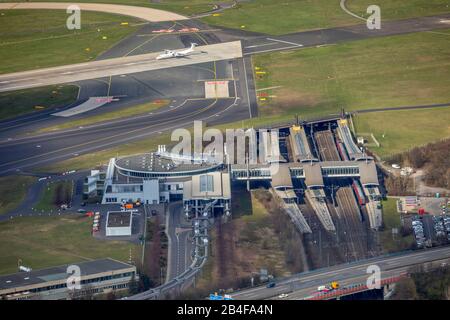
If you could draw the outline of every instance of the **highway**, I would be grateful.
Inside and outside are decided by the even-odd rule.
[[[347,264],[343,264],[299,274],[286,278],[278,280],[275,288],[268,288],[261,286],[236,292],[232,294],[233,299],[240,300],[258,300],[274,298],[283,293],[289,294],[289,299],[302,299],[315,294],[318,286],[331,283],[331,281],[338,281],[345,285],[361,283],[361,280],[364,283],[368,276],[366,272],[368,266],[373,265],[377,265],[381,268],[382,278],[389,276],[397,275],[404,272],[410,267],[414,265],[432,261],[450,259],[450,246],[438,248],[414,251],[388,256],[384,256]]]

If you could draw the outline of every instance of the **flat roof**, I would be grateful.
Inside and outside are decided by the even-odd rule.
[[[81,276],[86,276],[93,275],[110,271],[117,271],[130,268],[134,268],[135,266],[109,258],[104,259],[81,262],[69,264],[37,270],[33,270],[30,272],[22,272],[1,276],[0,277],[0,290],[4,290],[19,287],[34,285],[44,284],[47,282],[61,280],[66,280],[69,276],[67,269],[69,265],[76,265],[80,268]]]
[[[363,161],[358,162],[359,167],[360,179],[362,185],[379,185],[378,177],[375,162],[371,161],[369,162]]]
[[[127,227],[131,226],[132,214],[130,211],[118,211],[114,212],[108,212],[107,219],[107,226],[108,228],[115,227]]]
[[[191,181],[187,181],[183,183],[183,200],[195,199],[218,198],[224,198],[229,199],[231,196],[230,177],[228,173],[224,173],[217,171],[193,176]],[[203,187],[207,187],[206,189]]]
[[[312,162],[314,163],[303,163],[302,166],[304,171],[305,177],[305,184],[309,187],[320,186],[324,186],[321,165],[322,167],[322,163],[316,163]]]
[[[271,167],[272,186],[275,188],[292,188],[293,186],[290,170],[289,166],[286,164],[278,164],[278,169],[275,165]]]
[[[204,162],[200,163],[196,163],[193,161],[190,163],[176,163],[171,159],[167,157],[159,155],[155,153],[145,153],[145,154],[130,156],[117,159],[115,164],[117,168],[122,169],[133,171],[147,172],[152,173],[168,173],[175,172],[192,171],[213,168],[217,166],[217,164],[212,164]]]

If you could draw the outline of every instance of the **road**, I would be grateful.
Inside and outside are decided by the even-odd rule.
[[[169,240],[168,261],[166,283],[174,279],[185,271],[192,263],[191,255],[192,251],[192,243],[189,237],[193,227],[185,221],[182,202],[175,202],[170,204],[167,213],[167,223],[166,232]]]
[[[364,283],[367,278],[367,267],[371,265],[378,265],[382,273],[382,278],[389,276],[398,275],[414,265],[437,260],[450,259],[450,246],[431,249],[414,251],[390,256],[383,256],[353,263],[338,265],[328,268],[316,270],[310,272],[298,274],[294,276],[277,281],[277,285],[273,288],[268,288],[262,286],[240,291],[232,294],[233,298],[239,300],[258,300],[274,298],[283,293],[289,294],[289,299],[302,299],[315,293],[318,286],[337,281],[346,285],[355,283]]]

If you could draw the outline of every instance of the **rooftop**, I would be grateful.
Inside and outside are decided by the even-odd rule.
[[[134,266],[115,260],[108,258],[105,259],[81,262],[37,270],[33,270],[30,272],[21,272],[8,275],[0,276],[0,290],[8,289],[27,286],[43,284],[50,281],[65,280],[68,278],[69,274],[67,272],[68,265],[76,265],[80,268],[81,276],[87,276],[112,271],[112,272],[129,268],[134,268]]]
[[[127,227],[131,225],[132,214],[128,211],[120,211],[116,212],[108,212],[107,223],[107,227]]]
[[[128,170],[144,172],[165,173],[189,171],[202,170],[216,167],[217,164],[184,159],[180,159],[181,161],[173,161],[170,157],[153,153],[148,153],[144,154],[125,157],[116,160],[116,167]]]

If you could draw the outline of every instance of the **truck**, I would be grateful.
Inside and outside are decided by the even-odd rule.
[[[330,291],[338,289],[340,286],[338,282],[337,281],[333,281],[328,285],[322,285],[317,288],[317,291],[322,292],[330,292]]]

